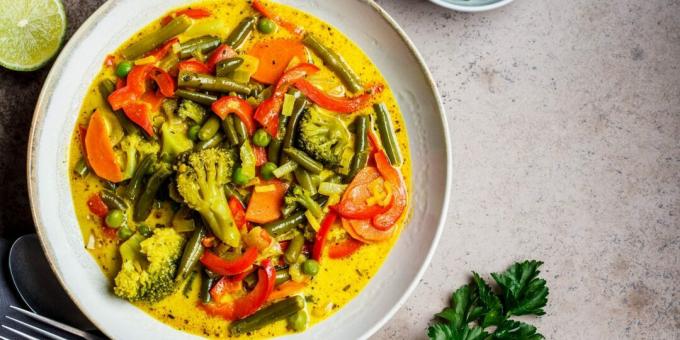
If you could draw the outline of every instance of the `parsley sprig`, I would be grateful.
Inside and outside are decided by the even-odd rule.
[[[451,305],[435,315],[436,320],[428,329],[427,334],[432,340],[539,340],[544,338],[535,327],[526,323],[510,319],[511,316],[532,315],[540,316],[545,314],[544,308],[547,303],[548,290],[545,280],[538,277],[539,269],[543,262],[532,260],[513,264],[509,269],[502,273],[491,273],[492,277],[497,284],[499,289],[498,294],[474,271],[471,283],[460,288],[453,293]]]

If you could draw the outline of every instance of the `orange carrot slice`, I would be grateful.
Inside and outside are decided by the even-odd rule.
[[[252,47],[248,54],[259,59],[259,65],[257,70],[252,77],[259,82],[267,84],[275,84],[283,74],[290,62],[294,57],[298,57],[302,62],[307,59],[304,46],[299,40],[283,39],[274,39],[258,43]]]
[[[273,185],[273,190],[259,192],[254,190],[249,203],[246,213],[246,220],[259,224],[262,224],[277,220],[281,217],[281,208],[283,204],[283,198],[287,189],[287,185],[280,181],[276,180],[265,181],[260,185],[267,186]]]
[[[108,137],[107,125],[102,114],[98,110],[91,116],[85,139],[85,143],[87,158],[90,165],[96,174],[100,177],[115,183],[122,181],[123,175],[116,159],[112,144]]]

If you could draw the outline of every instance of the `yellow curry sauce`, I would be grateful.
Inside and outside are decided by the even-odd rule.
[[[308,299],[307,307],[310,312],[310,326],[329,316],[353,299],[375,274],[391,249],[408,217],[408,208],[396,227],[395,235],[388,241],[363,246],[350,257],[338,260],[324,258],[321,269],[304,292]],[[311,32],[321,41],[343,56],[365,84],[378,83],[385,84],[386,90],[375,100],[385,102],[391,114],[405,161],[401,168],[409,193],[411,189],[410,177],[411,169],[406,129],[395,99],[379,70],[359,48],[335,28],[308,14],[284,5],[268,3],[271,8],[288,21],[293,22]],[[101,219],[90,212],[86,203],[89,197],[103,189],[99,178],[92,173],[83,178],[71,171],[71,187],[74,205],[84,242],[108,279],[112,282],[120,266],[118,250],[119,241],[103,231]],[[188,297],[184,296],[181,287],[172,295],[154,304],[136,303],[136,305],[157,319],[175,328],[204,337],[224,338],[229,336],[228,322],[219,317],[208,316],[198,305],[199,297],[200,276],[196,277]],[[255,14],[246,0],[222,0],[196,3],[192,7],[206,8],[212,12],[211,18],[202,20],[213,20],[226,29],[221,32],[202,32],[190,29],[178,38],[183,41],[205,34],[221,35],[222,39],[246,16]],[[104,66],[94,81],[86,96],[81,109],[78,124],[86,126],[90,116],[96,110],[110,110],[99,92],[97,84],[103,79],[115,79],[113,67]],[[145,224],[153,228],[158,225],[169,226],[173,213],[169,206],[164,206],[160,209],[155,209]],[[283,335],[289,332],[283,320],[254,332],[249,337],[270,337]],[[290,37],[290,33],[280,28],[275,34],[267,35],[255,31],[240,50],[244,54],[255,41],[280,37]],[[70,165],[72,169],[82,156],[80,136],[76,125],[70,147]],[[156,20],[133,37],[123,47],[160,27],[160,20]],[[323,315],[310,311],[325,308],[331,310]],[[322,72],[334,77],[330,71],[322,67]],[[314,56],[314,64],[321,65],[321,61]],[[113,56],[120,56],[119,49]],[[362,111],[368,114],[370,107]],[[131,222],[132,230],[136,226]],[[335,228],[342,229],[338,224]]]

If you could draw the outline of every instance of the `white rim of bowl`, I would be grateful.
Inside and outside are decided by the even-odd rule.
[[[39,197],[34,179],[37,175],[36,162],[35,158],[39,147],[36,139],[43,127],[44,118],[51,93],[59,80],[58,76],[61,72],[67,59],[72,53],[75,47],[99,20],[100,17],[105,15],[110,11],[110,7],[116,5],[118,1],[108,1],[99,8],[82,24],[65,45],[54,63],[45,80],[35,108],[28,141],[27,152],[27,181],[31,211],[37,233],[51,269],[70,298],[83,313],[98,329],[106,334],[105,329],[100,322],[89,315],[81,305],[80,301],[75,298],[71,287],[67,286],[56,267],[54,250],[45,236],[44,230],[45,226],[38,212],[39,207],[38,203]],[[433,78],[423,58],[405,32],[390,15],[373,0],[361,0],[371,6],[395,30],[417,60],[433,92],[444,133],[446,154],[446,172],[445,191],[439,219],[432,244],[422,266],[404,293],[394,306],[377,323],[367,330],[361,338],[366,339],[383,327],[403,305],[413,292],[429,266],[440,241],[442,235],[450,201],[453,170],[452,161],[452,149],[450,143],[450,135],[445,110],[441,100],[441,96]],[[513,0],[504,0],[508,2]]]
[[[465,12],[480,12],[487,11],[499,8],[504,6],[514,1],[515,0],[502,0],[498,2],[486,5],[476,6],[469,6],[459,5],[451,3],[446,0],[428,0],[431,2],[440,6],[458,11]]]

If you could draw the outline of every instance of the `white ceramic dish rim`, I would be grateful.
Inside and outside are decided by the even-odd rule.
[[[459,5],[451,3],[446,0],[430,0],[431,2],[443,7],[463,12],[480,12],[487,11],[499,8],[504,6],[514,1],[515,0],[502,0],[498,2],[486,5],[478,6],[471,6]]]
[[[53,65],[44,83],[43,88],[37,102],[30,132],[27,154],[27,178],[31,208],[37,232],[49,263],[63,287],[74,302],[95,325],[106,333],[106,329],[101,322],[87,313],[71,289],[60,274],[55,260],[55,251],[45,235],[45,225],[40,213],[39,196],[36,181],[38,173],[36,156],[40,146],[37,142],[37,137],[44,127],[44,120],[50,100],[50,94],[55,88],[68,57],[96,22],[110,11],[117,1],[107,1],[86,20],[70,39]],[[381,16],[398,35],[418,62],[419,67],[426,79],[435,98],[436,110],[441,121],[445,142],[445,182],[444,195],[441,207],[437,207],[441,212],[437,220],[437,224],[433,239],[422,265],[400,298],[384,316],[360,337],[367,338],[383,326],[399,309],[414,290],[429,265],[434,254],[442,234],[450,200],[450,190],[452,179],[452,158],[448,126],[443,105],[435,83],[422,57],[413,43],[390,15],[372,0],[358,0],[367,4]]]

